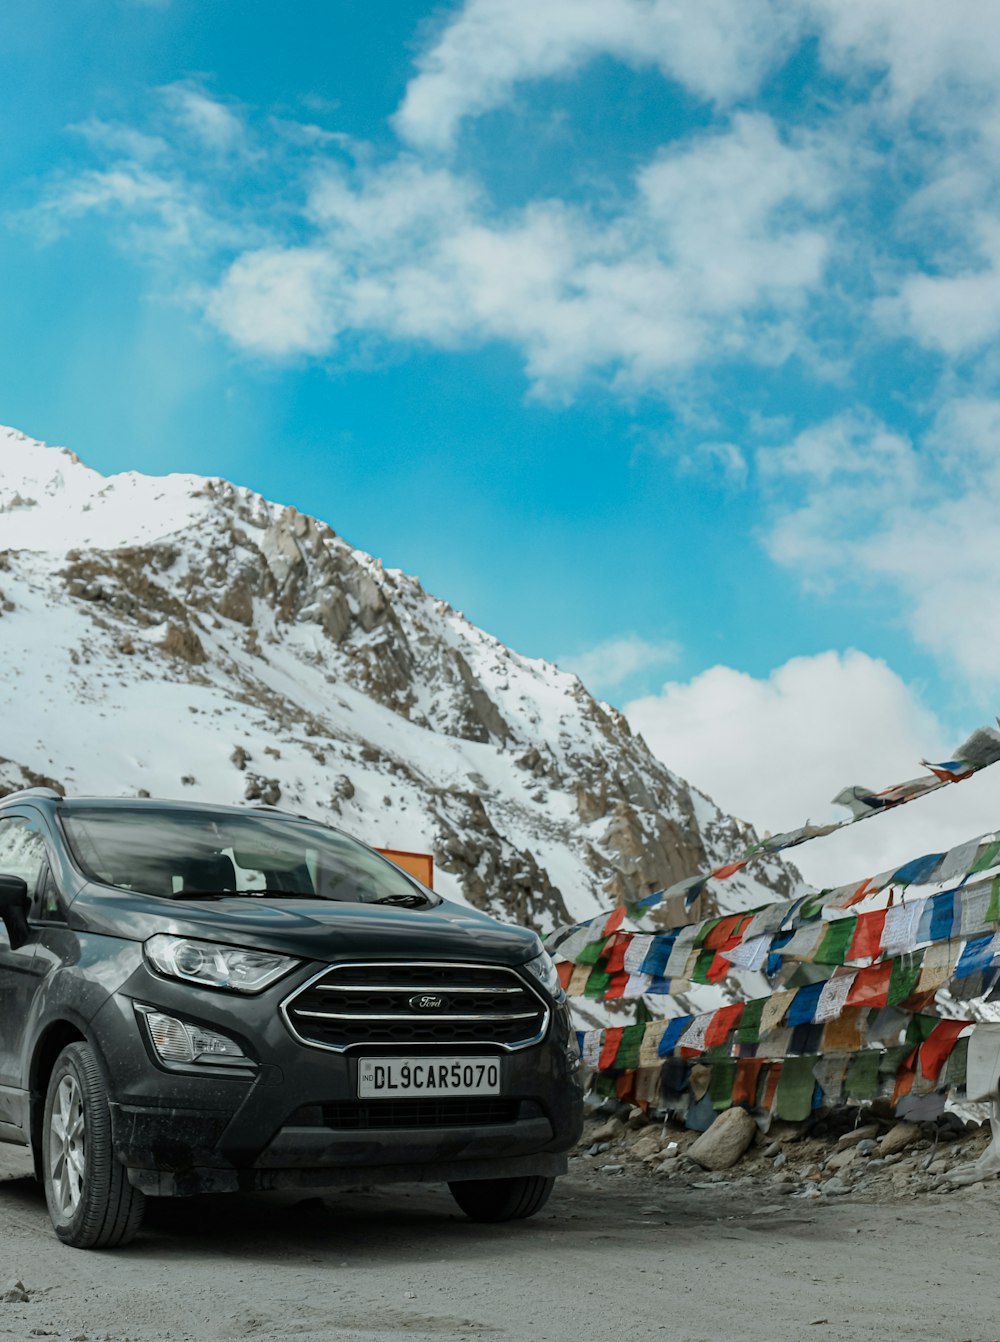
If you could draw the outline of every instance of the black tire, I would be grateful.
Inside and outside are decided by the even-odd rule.
[[[58,1056],[47,1088],[42,1135],[42,1172],[48,1210],[57,1235],[65,1244],[82,1249],[114,1248],[129,1243],[140,1228],[146,1197],[129,1184],[125,1169],[115,1160],[112,1146],[110,1113],[106,1086],[92,1049],[83,1042],[68,1045]]]
[[[534,1176],[521,1176],[503,1179],[459,1181],[449,1183],[449,1188],[459,1207],[470,1219],[480,1222],[500,1222],[531,1217],[545,1205],[552,1191],[555,1181],[554,1177]]]

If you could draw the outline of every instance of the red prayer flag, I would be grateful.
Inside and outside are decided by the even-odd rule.
[[[719,1009],[713,1017],[706,1030],[705,1037],[705,1047],[710,1048],[725,1043],[731,1031],[737,1027],[744,1010],[744,1003],[737,1003]]]
[[[953,1049],[960,1034],[971,1023],[963,1020],[940,1020],[919,1049],[920,1068],[924,1077],[932,1081],[937,1081],[945,1061]]]
[[[894,1106],[901,1099],[911,1092],[915,1078],[915,1073],[904,1066],[897,1075],[891,1102]]]
[[[745,858],[725,865],[713,870],[709,875],[716,879],[723,880],[734,874],[745,867],[749,859]]]
[[[743,915],[735,914],[721,919],[705,938],[703,945],[704,949],[718,950],[725,944],[731,940],[734,930],[743,919]]]
[[[732,971],[732,965],[722,951],[717,951],[706,973],[707,980],[711,983],[721,982]]]
[[[604,966],[605,971],[614,975],[620,973],[624,970],[624,957],[627,949],[633,938],[633,933],[617,933],[605,951],[606,958]]]
[[[859,915],[846,960],[852,961],[868,959],[873,960],[880,952],[886,914],[886,910],[882,909]]]
[[[638,1074],[636,1070],[630,1070],[625,1072],[616,1079],[615,1090],[617,1098],[626,1103],[635,1103],[635,1094]]]
[[[849,991],[846,1001],[847,1006],[881,1007],[886,1005],[893,961],[889,960],[859,970]]]
[[[768,1111],[772,1108],[781,1076],[782,1066],[781,1062],[773,1062],[770,1066],[765,1085],[764,1092],[761,1103],[761,1107]]]
[[[575,966],[572,961],[560,961],[556,966],[556,968],[560,983],[563,989],[567,991]]]
[[[605,925],[603,935],[608,936],[617,931],[621,926],[624,920],[626,911],[624,905],[620,905],[613,910],[609,916]]]
[[[869,877],[862,882],[854,893],[844,907],[850,907],[858,903],[865,898],[869,891],[869,887],[873,878]]]
[[[620,1046],[624,1027],[608,1027],[605,1032],[605,1040],[599,1060],[599,1070],[603,1071],[609,1069],[613,1066],[616,1055]]]
[[[732,1102],[734,1106],[744,1104],[752,1108],[756,1105],[756,1097],[761,1069],[765,1066],[766,1060],[759,1058],[740,1059],[737,1066],[732,1095]]]
[[[604,995],[604,1000],[612,1000],[622,998],[630,975],[623,971],[613,975],[610,983]]]

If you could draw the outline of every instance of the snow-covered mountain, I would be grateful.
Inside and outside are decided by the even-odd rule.
[[[191,475],[102,477],[70,453],[0,427],[0,790],[51,782],[74,794],[151,795],[226,802],[263,801],[321,817],[376,845],[434,852],[441,892],[542,930],[640,895],[742,851],[753,833],[657,761],[616,710],[593,699],[574,674],[514,653],[408,577],[349,545],[321,522],[225,482]],[[744,907],[790,892],[800,881],[794,869],[773,858],[725,885],[726,908]]]

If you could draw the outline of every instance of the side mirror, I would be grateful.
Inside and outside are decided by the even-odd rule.
[[[11,949],[17,949],[28,941],[29,934],[27,912],[30,906],[26,882],[19,877],[8,875],[0,875],[0,915],[7,930]]]

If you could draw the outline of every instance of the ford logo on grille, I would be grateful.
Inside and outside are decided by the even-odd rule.
[[[440,996],[429,994],[421,994],[410,997],[408,1004],[413,1011],[431,1011],[441,1009],[444,1005],[444,999]]]

